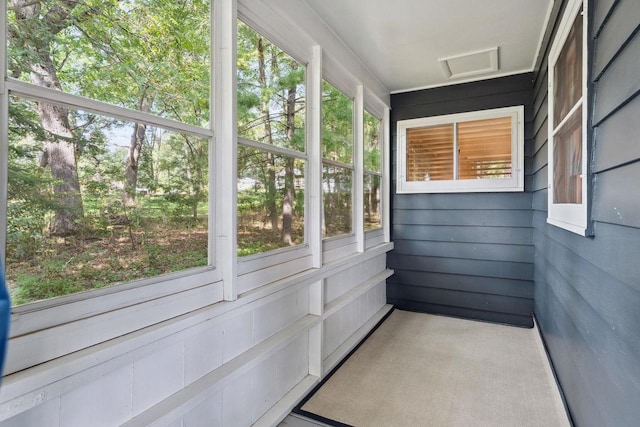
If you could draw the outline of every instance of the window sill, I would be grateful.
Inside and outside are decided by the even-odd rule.
[[[587,228],[581,225],[577,225],[551,218],[547,218],[547,223],[554,226],[558,227],[581,236],[589,236]]]

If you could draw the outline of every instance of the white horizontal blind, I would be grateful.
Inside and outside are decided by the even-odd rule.
[[[512,173],[512,156],[511,149],[512,135],[511,116],[497,118],[464,122],[458,123],[459,179],[476,179],[509,178]]]
[[[407,140],[407,181],[448,180],[454,179],[453,169],[454,151],[454,129],[453,124],[414,128],[407,129],[406,142]]]

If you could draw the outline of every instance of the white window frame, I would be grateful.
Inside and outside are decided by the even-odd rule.
[[[397,193],[443,193],[466,192],[515,192],[524,191],[524,106],[517,106],[429,117],[398,121],[397,126],[398,155],[397,162]],[[502,179],[447,180],[435,181],[407,181],[406,158],[407,153],[406,140],[407,130],[413,128],[449,124],[456,124],[461,122],[496,118],[511,117],[512,131],[511,151],[512,167],[511,177]]]
[[[91,317],[95,319],[90,332],[82,336],[78,334],[66,339],[63,345],[49,346],[25,363],[40,363],[165,320],[219,301],[223,301],[223,285],[219,268],[220,243],[216,236],[216,200],[219,195],[215,188],[216,156],[212,109],[209,122],[204,127],[189,124],[97,100],[43,87],[7,76],[6,46],[7,6],[5,1],[0,7],[2,36],[0,55],[1,78],[0,87],[0,198],[0,257],[4,263],[6,249],[8,156],[8,108],[10,95],[27,100],[47,103],[98,114],[108,118],[140,123],[179,133],[184,133],[208,140],[209,194],[207,202],[209,210],[208,227],[208,266],[196,267],[100,288],[12,307],[12,320],[11,338],[32,334],[46,340],[55,328]],[[175,299],[179,293],[180,301],[169,310],[156,312],[152,315],[141,316],[125,324],[113,325],[112,312],[120,310],[129,314],[135,305],[153,301]],[[214,31],[210,33],[210,105],[214,106],[214,58],[215,54]],[[210,2],[210,22],[213,29],[214,15],[214,2]],[[19,365],[19,369],[30,367]]]
[[[340,88],[340,84],[336,85],[327,78],[323,78],[323,82],[325,82],[337,90],[343,95],[351,100],[352,104],[352,132],[351,136],[352,148],[352,152],[351,163],[345,163],[328,159],[322,157],[322,165],[323,171],[325,166],[331,166],[350,171],[352,176],[351,181],[351,198],[352,202],[351,211],[351,232],[330,236],[323,236],[323,242],[340,239],[351,238],[355,235],[356,216],[355,207],[356,203],[354,189],[356,185],[355,168],[357,150],[356,145],[356,123],[358,115],[356,109],[358,103],[355,97]],[[324,190],[322,196],[323,201],[322,206],[322,222],[324,230]],[[324,113],[322,116],[322,126],[324,130]],[[324,142],[321,138],[321,147],[324,147]]]
[[[380,170],[378,171],[370,170],[363,167],[363,182],[366,175],[379,177],[380,181],[380,206],[381,222],[379,227],[365,230],[366,237],[376,234],[380,234],[384,229],[385,225],[384,216],[384,206],[383,202],[384,198],[384,182],[383,184],[385,153],[385,141],[386,139],[384,133],[384,120],[377,115],[365,108],[365,113],[370,115],[379,121],[379,138]],[[362,197],[364,198],[364,184]],[[363,145],[364,143],[364,137],[363,139]],[[364,121],[364,114],[363,119]],[[364,147],[363,152],[364,154]],[[363,207],[364,209],[364,202]]]
[[[587,235],[588,223],[588,165],[589,161],[588,152],[588,126],[588,106],[587,102],[588,96],[588,23],[587,2],[580,0],[570,0],[567,5],[548,57],[548,145],[548,215],[547,222],[553,225],[583,236]],[[576,108],[582,107],[582,204],[562,204],[554,203],[554,190],[553,183],[555,166],[553,156],[554,138],[559,126],[554,126],[553,120],[554,114],[554,69],[576,17],[580,11],[583,6],[582,75],[582,96],[573,109],[569,112],[565,118],[569,117]]]
[[[314,101],[310,89],[313,59],[295,47],[285,42],[288,38],[295,39],[293,33],[288,36],[283,32],[278,34],[271,28],[263,23],[260,18],[238,3],[238,18],[246,25],[304,66],[306,75],[305,88],[306,106],[305,129],[305,152],[300,152],[292,149],[284,148],[250,140],[237,136],[237,144],[276,154],[303,160],[305,164],[305,205],[304,228],[304,242],[296,246],[279,248],[269,251],[236,258],[237,265],[236,270],[237,277],[233,278],[235,296],[283,278],[295,273],[307,270],[313,267],[313,237],[310,225],[310,202],[313,190],[309,184],[312,178],[311,144],[317,144],[313,140],[309,130],[309,122],[312,121],[310,103]],[[233,50],[237,53],[237,40],[234,35]],[[236,242],[235,252],[237,250],[237,224],[235,224]],[[237,154],[234,153],[233,163],[237,163]],[[237,202],[237,187],[233,191]]]

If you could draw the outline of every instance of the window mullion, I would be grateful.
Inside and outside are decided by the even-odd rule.
[[[390,135],[390,108],[385,106],[382,121],[382,126],[380,134],[381,146],[382,186],[380,201],[382,204],[381,215],[382,213],[381,221],[384,231],[384,242],[390,242],[391,238],[390,234],[391,230],[390,217],[390,201],[391,187],[390,183],[391,165],[391,152],[389,135]]]
[[[5,260],[7,220],[8,179],[8,102],[9,98],[8,91],[4,90],[0,95],[0,184],[0,269],[3,269]]]
[[[294,150],[263,143],[255,141],[241,137],[238,137],[238,141],[240,145],[251,147],[263,151],[284,156],[298,159],[307,160],[308,156],[304,153]]]
[[[353,164],[342,163],[342,162],[322,158],[322,164],[338,167],[343,169],[354,170],[354,168]]]
[[[0,43],[0,65],[1,69],[0,78],[0,269],[4,268],[3,264],[5,259],[7,220],[8,173],[8,92],[6,88],[7,64],[6,44],[7,24],[7,1],[0,3],[0,31],[2,35],[2,43]]]
[[[320,268],[323,262],[322,237],[323,212],[322,187],[322,138],[321,134],[322,122],[322,48],[314,45],[312,60],[308,67],[307,88],[307,112],[308,132],[307,153],[308,157],[307,168],[308,186],[305,207],[305,212],[307,235],[307,240],[311,250],[313,261],[313,267]]]
[[[559,124],[554,124],[553,133],[552,131],[552,136],[556,137],[555,136],[557,133],[565,124],[571,117],[582,105],[584,97],[580,97],[576,103],[562,119]]]
[[[459,169],[458,171],[459,163],[459,159],[458,136],[458,124],[457,122],[453,124],[453,179],[458,181],[459,177]]]
[[[214,38],[215,42],[214,81],[214,113],[215,145],[216,219],[216,247],[217,265],[220,270],[224,285],[224,299],[230,301],[237,299],[238,291],[236,283],[237,279],[237,217],[236,213],[237,197],[237,88],[236,72],[237,52],[237,0],[219,0],[214,2],[215,10]]]
[[[356,97],[354,101],[354,159],[355,175],[353,181],[353,217],[354,215],[353,228],[356,236],[358,252],[363,252],[365,247],[364,236],[364,89],[362,85],[358,85]]]

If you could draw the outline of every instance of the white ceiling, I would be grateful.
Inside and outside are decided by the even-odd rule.
[[[478,80],[532,70],[546,23],[552,0],[305,0],[318,15],[382,82],[392,93],[422,88],[446,85],[465,81]],[[489,50],[498,46],[499,59],[497,71],[485,71],[478,74],[466,74],[447,78],[438,59]],[[468,60],[469,65],[478,61]]]

